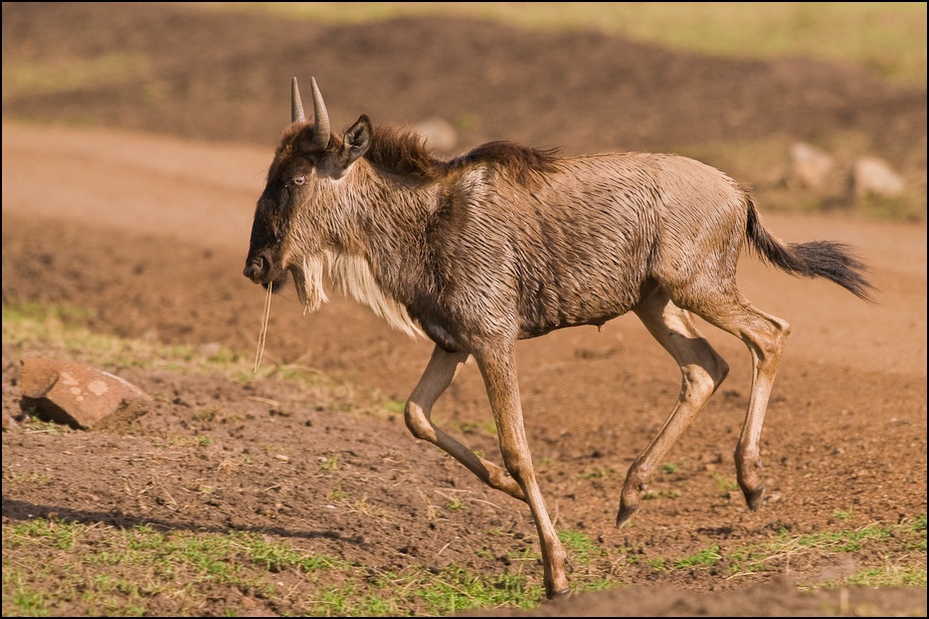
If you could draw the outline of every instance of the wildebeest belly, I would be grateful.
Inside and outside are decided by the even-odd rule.
[[[644,276],[610,260],[602,260],[594,264],[576,263],[567,268],[553,268],[547,272],[525,273],[520,277],[518,308],[521,339],[542,335],[556,329],[572,326],[593,324],[598,326],[632,309],[639,302],[639,292]]]
[[[628,234],[613,230],[580,228],[562,229],[543,236],[543,242],[527,248],[527,252],[517,260],[518,307],[521,338],[538,336],[558,328],[588,324],[601,325],[608,320],[627,312],[638,303],[640,288],[647,274],[648,246],[638,231]]]

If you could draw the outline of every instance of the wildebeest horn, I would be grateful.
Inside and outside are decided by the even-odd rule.
[[[305,119],[304,111],[298,87],[297,79],[295,76],[292,81],[292,122],[303,122]]]
[[[314,139],[314,143],[322,148],[326,148],[330,140],[330,128],[328,116],[324,101],[316,83],[315,77],[311,77],[311,83],[314,107],[315,126]]]

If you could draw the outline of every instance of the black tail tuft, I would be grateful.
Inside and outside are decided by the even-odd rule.
[[[855,256],[847,245],[830,241],[816,241],[793,244],[785,244],[767,230],[764,226],[753,204],[749,202],[748,206],[747,237],[761,258],[789,273],[809,277],[824,277],[845,288],[863,300],[872,301],[870,293],[876,289],[866,278],[867,266]]]

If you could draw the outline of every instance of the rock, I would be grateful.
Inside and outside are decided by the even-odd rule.
[[[804,143],[795,143],[790,148],[790,154],[793,172],[803,185],[812,189],[822,189],[826,184],[828,177],[834,166],[834,159],[826,152],[814,146]]]
[[[458,141],[458,134],[455,128],[448,122],[441,118],[433,117],[413,125],[413,129],[424,137],[426,147],[441,152],[447,152],[452,150],[456,145]]]
[[[212,358],[218,356],[222,351],[222,346],[217,342],[211,342],[202,344],[198,348],[198,353],[204,357],[208,358]]]
[[[860,197],[870,195],[887,198],[894,198],[902,195],[906,186],[903,180],[891,167],[886,161],[875,157],[863,157],[856,162],[853,171],[853,185],[856,196]]]
[[[128,410],[130,418],[145,413],[145,403],[153,401],[151,397],[143,391],[125,380],[106,372],[78,363],[46,358],[23,359],[20,376],[21,406],[24,410],[34,407],[36,415],[43,419],[69,425],[81,429],[89,429],[111,418],[125,418]]]

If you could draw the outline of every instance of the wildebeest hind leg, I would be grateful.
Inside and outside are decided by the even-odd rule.
[[[750,350],[753,366],[753,379],[747,413],[735,452],[735,461],[738,482],[749,507],[753,511],[759,509],[764,493],[764,482],[761,476],[760,438],[770,395],[783,350],[790,333],[790,326],[786,321],[758,310],[739,294],[735,293],[726,298],[711,300],[699,314],[706,320],[742,339]]]
[[[657,435],[643,452],[634,461],[627,474],[621,494],[621,499],[616,522],[618,527],[630,518],[639,507],[640,493],[672,446],[696,416],[727,375],[729,367],[697,329],[690,314],[672,303],[664,291],[659,288],[634,310],[649,331],[664,348],[672,355],[679,365],[682,373],[682,384],[679,398],[666,422]]]

